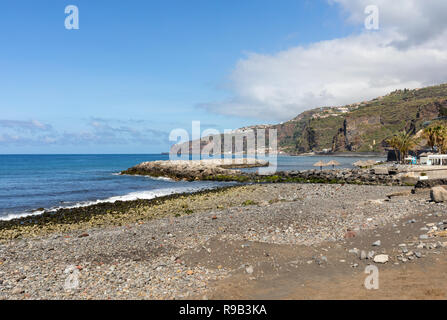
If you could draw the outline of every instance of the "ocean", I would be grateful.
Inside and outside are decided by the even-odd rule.
[[[113,202],[117,200],[124,200],[149,199],[169,194],[195,191],[227,185],[234,183],[199,181],[195,182],[173,181],[169,179],[138,176],[120,176],[119,172],[144,161],[169,160],[169,155],[149,154],[147,155],[0,155],[0,220],[7,220],[22,216],[43,213],[42,209],[49,210],[56,210],[63,207],[72,207],[88,205],[103,202]],[[301,156],[297,157],[281,156],[278,159],[278,170],[298,170],[313,169],[312,164],[320,160],[329,161],[329,157],[311,157]],[[344,168],[352,167],[352,163],[365,158],[355,157],[335,157]]]

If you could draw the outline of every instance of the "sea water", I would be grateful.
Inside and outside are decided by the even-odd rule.
[[[26,215],[42,213],[42,209],[49,210],[82,206],[103,202],[109,202],[142,199],[149,199],[165,195],[209,189],[230,184],[223,182],[200,181],[190,182],[140,176],[134,176],[118,175],[121,171],[145,161],[168,160],[169,155],[155,155],[0,155],[0,220],[5,220]],[[320,160],[328,161],[328,157],[297,157],[279,156],[277,170],[299,170],[314,169],[312,164]],[[356,157],[336,157],[343,167],[351,167],[352,163],[362,158]]]

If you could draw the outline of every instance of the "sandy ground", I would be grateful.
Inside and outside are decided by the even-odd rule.
[[[396,243],[412,238],[414,228],[403,229],[402,236],[388,238],[392,231],[388,228],[381,228],[374,232],[361,235],[356,240],[324,245],[316,248],[279,245],[275,246],[263,244],[258,244],[251,249],[244,253],[245,259],[251,257],[250,263],[256,266],[255,271],[250,276],[243,270],[213,285],[213,294],[208,298],[213,299],[276,299],[298,300],[321,299],[358,299],[362,300],[375,299],[447,299],[447,256],[445,250],[435,250],[431,252],[426,252],[422,258],[404,264],[395,260],[384,265],[376,264],[370,261],[363,263],[351,254],[347,253],[348,248],[356,247],[358,248],[369,247],[377,238],[376,234],[381,233],[381,239],[387,238],[380,251],[396,254]],[[379,271],[378,284],[378,289],[366,289],[365,281],[369,274],[364,272],[367,265],[377,265]],[[323,265],[306,264],[322,252],[327,255],[328,263]],[[222,255],[229,254],[224,248],[235,251],[229,247],[236,244],[217,245]],[[346,262],[359,263],[358,267],[349,267]]]

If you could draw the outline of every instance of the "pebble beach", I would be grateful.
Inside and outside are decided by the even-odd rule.
[[[58,218],[43,220],[39,223],[5,223],[0,230],[0,299],[207,299],[221,296],[220,284],[229,282],[238,283],[241,274],[251,281],[266,278],[270,271],[262,269],[263,259],[274,259],[275,255],[283,252],[284,261],[279,263],[279,270],[292,261],[299,261],[307,268],[315,265],[314,273],[326,264],[334,263],[333,258],[328,262],[330,247],[338,254],[336,270],[354,270],[362,261],[350,254],[349,239],[361,239],[375,230],[396,226],[416,215],[438,218],[440,224],[447,219],[445,204],[429,202],[426,194],[410,195],[411,187],[391,186],[280,183],[276,184],[254,184],[174,196],[151,202],[128,202],[115,210],[108,208],[101,214],[79,214],[81,218],[68,221]],[[403,263],[390,255],[389,266]],[[392,243],[386,253],[398,248],[398,244]],[[381,234],[382,243],[387,243],[388,234]],[[417,246],[418,233],[411,239]],[[442,249],[442,237],[435,241]],[[429,234],[426,239],[431,240],[434,234]],[[396,234],[394,230],[387,233]]]

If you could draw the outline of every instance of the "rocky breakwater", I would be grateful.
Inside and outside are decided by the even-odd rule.
[[[297,182],[320,183],[330,183],[353,184],[380,185],[405,185],[405,183],[401,181],[400,177],[393,172],[384,172],[383,170],[373,169],[340,169],[338,170],[312,170],[300,171],[278,172],[276,175],[281,182]]]
[[[120,174],[137,175],[145,175],[155,177],[165,177],[177,180],[186,180],[190,181],[197,180],[212,180],[215,178],[224,176],[227,177],[239,177],[245,175],[238,169],[242,168],[265,167],[269,165],[268,161],[253,159],[208,159],[206,160],[174,160],[162,161],[146,162],[139,164],[124,171]]]
[[[147,162],[140,164],[122,172],[122,174],[139,175],[146,175],[156,177],[168,177],[177,180],[186,180],[190,181],[199,180],[228,181],[234,181],[250,183],[281,183],[285,182],[306,183],[328,183],[351,184],[382,185],[409,185],[397,172],[387,168],[379,167],[368,169],[315,170],[293,171],[281,171],[266,175],[261,175],[255,172],[244,172],[235,168],[244,168],[268,166],[268,162],[254,159],[226,159],[225,161],[219,160],[185,161],[163,161]]]

